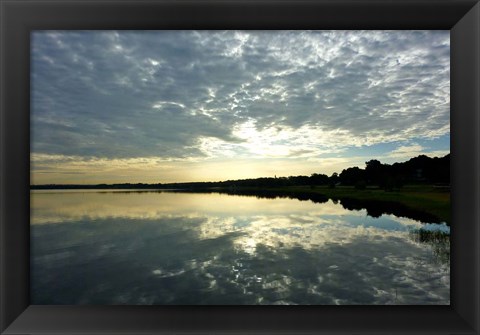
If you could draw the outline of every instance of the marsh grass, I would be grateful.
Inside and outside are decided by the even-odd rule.
[[[410,231],[410,238],[414,241],[418,243],[427,244],[431,246],[432,250],[435,260],[442,264],[450,264],[450,233],[443,231],[439,231],[437,230],[433,231],[421,228]]]

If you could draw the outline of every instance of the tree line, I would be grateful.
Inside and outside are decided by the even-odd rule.
[[[353,167],[342,170],[341,174],[335,173],[329,176],[325,174],[314,173],[309,176],[269,177],[231,180],[216,182],[161,183],[146,184],[142,183],[103,184],[91,185],[60,185],[56,184],[40,185],[32,185],[31,189],[168,189],[198,189],[252,187],[263,188],[295,186],[327,186],[333,188],[339,185],[352,186],[358,189],[363,189],[369,186],[374,186],[389,190],[397,189],[406,184],[427,184],[450,185],[450,153],[445,156],[432,158],[421,155],[404,162],[391,164],[385,164],[375,159],[370,160],[365,163],[365,168]]]

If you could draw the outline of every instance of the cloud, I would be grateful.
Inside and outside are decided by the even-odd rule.
[[[123,159],[148,158],[164,160],[187,159],[203,160],[265,157],[299,159],[317,159],[324,155],[344,152],[347,147],[371,146],[375,144],[433,139],[450,134],[449,112],[449,57],[449,31],[39,31],[32,35],[31,107],[32,153],[39,154],[82,157],[82,159]]]
[[[411,144],[413,145],[400,146],[394,150],[390,152],[387,156],[391,158],[401,158],[406,159],[420,155],[427,155],[431,157],[440,157],[444,156],[449,153],[449,150],[429,150],[429,149],[417,144]]]
[[[392,151],[391,150],[390,156],[395,157],[408,157],[414,155],[418,155],[423,152],[425,148],[420,145],[416,144],[412,144],[414,145],[405,146],[401,146],[396,149]]]

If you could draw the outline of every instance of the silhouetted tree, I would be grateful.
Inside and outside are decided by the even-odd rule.
[[[335,188],[336,184],[338,183],[340,179],[338,175],[339,174],[335,172],[330,176],[329,181],[329,187],[331,188]]]
[[[339,176],[339,179],[342,185],[353,185],[357,184],[357,182],[361,181],[365,181],[366,177],[365,170],[361,169],[357,167],[351,167],[353,168],[348,168],[343,170]]]
[[[315,173],[311,175],[310,180],[310,184],[313,185],[328,185],[329,183],[329,178],[328,176],[324,174],[319,174]]]

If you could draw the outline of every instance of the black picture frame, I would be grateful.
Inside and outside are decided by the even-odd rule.
[[[4,334],[47,334],[74,333],[78,334],[213,333],[276,333],[355,334],[366,333],[387,334],[480,334],[479,257],[480,122],[480,4],[475,0],[336,0],[259,0],[255,1],[219,0],[136,1],[132,0],[75,1],[71,0],[0,0],[1,44],[0,185],[1,268],[0,307],[0,331]],[[30,32],[37,29],[446,29],[451,31],[451,163],[452,199],[451,306],[445,306],[192,306],[31,306],[29,302],[29,209],[30,153],[29,124]]]

